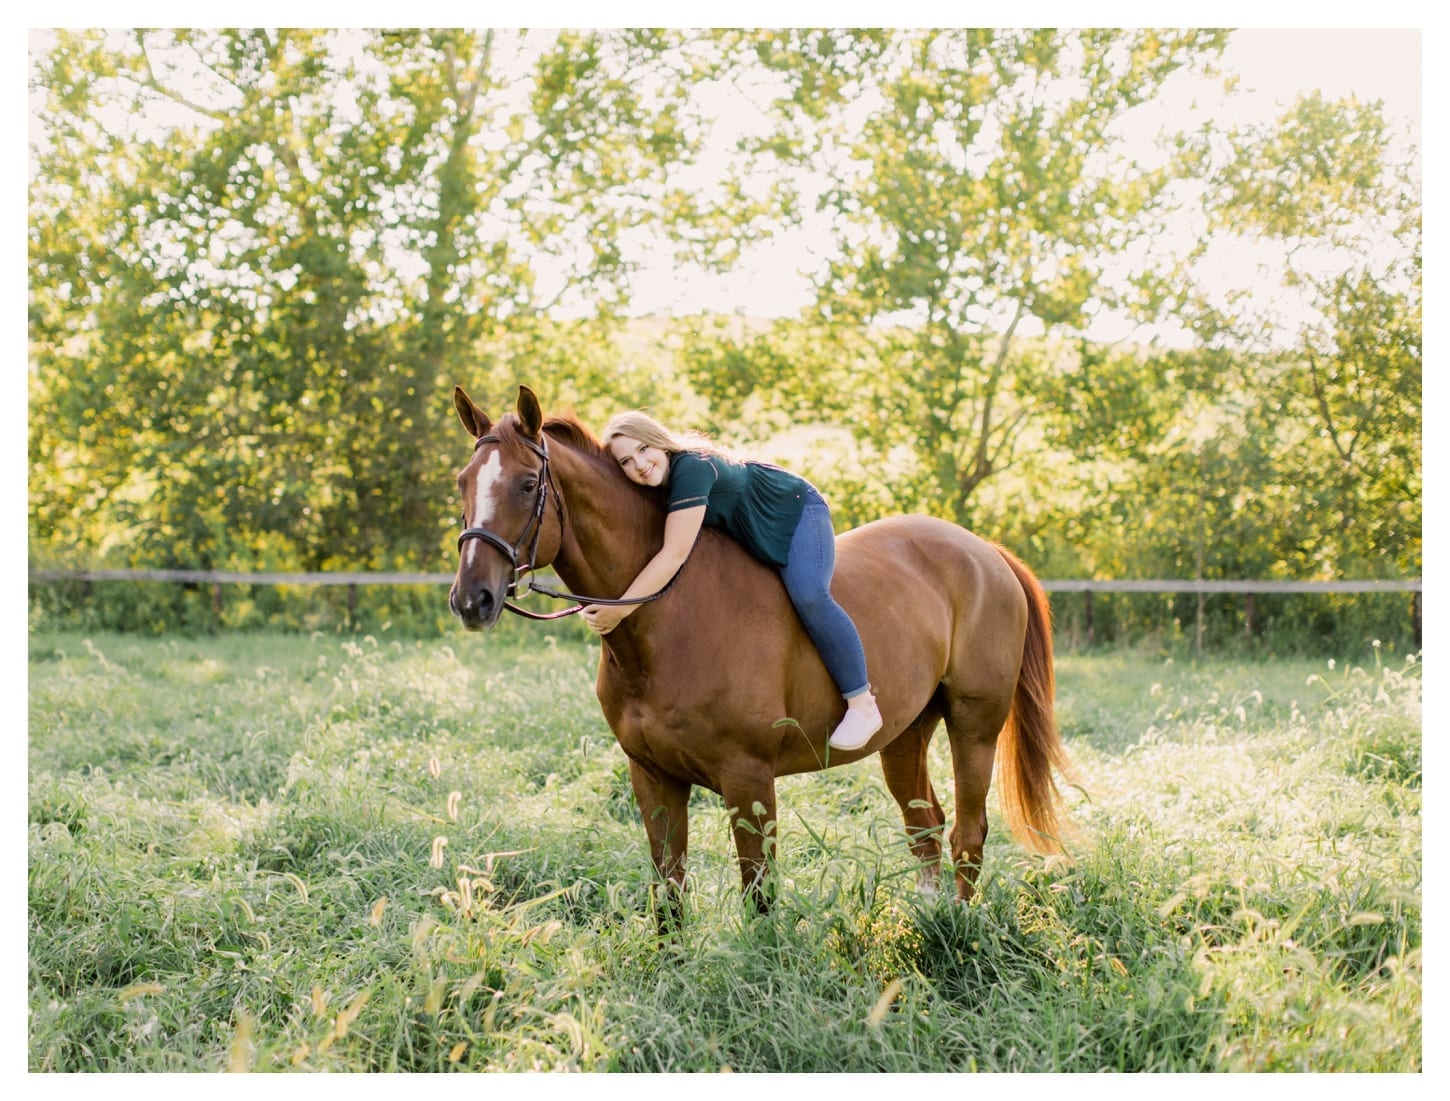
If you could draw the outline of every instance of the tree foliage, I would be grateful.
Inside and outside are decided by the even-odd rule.
[[[773,402],[805,414],[819,408],[854,426],[878,456],[909,448],[918,461],[898,477],[900,501],[971,524],[978,487],[1018,463],[1025,431],[1038,411],[1033,389],[1056,365],[1024,335],[1081,334],[1099,310],[1132,303],[1107,277],[1107,270],[1130,246],[1154,236],[1167,173],[1135,164],[1120,152],[1116,125],[1181,68],[1204,64],[1223,44],[1219,32],[958,30],[909,32],[767,31],[747,39],[756,58],[780,76],[784,89],[774,105],[779,129],[753,151],[787,170],[812,169],[832,182],[819,197],[835,241],[835,257],[818,282],[818,298],[806,323],[828,364],[790,379],[765,371]],[[709,357],[697,357],[693,381],[713,397],[718,387]],[[739,390],[739,362],[724,367],[723,386]]]
[[[673,37],[635,32],[537,35],[455,31],[341,35],[286,31],[63,33],[39,64],[38,85],[49,95],[48,140],[38,159],[31,211],[33,401],[31,461],[50,475],[32,486],[32,523],[60,546],[151,565],[373,567],[430,561],[440,547],[447,386],[472,375],[486,348],[502,355],[573,295],[606,319],[624,297],[631,260],[620,247],[630,231],[654,221],[670,166],[693,155],[681,85],[671,82]]]
[[[1166,155],[1150,163],[1125,154],[1122,127],[1176,73],[1209,70],[1225,36],[1214,32],[962,30],[859,34],[839,31],[762,32],[746,41],[783,80],[776,132],[752,148],[753,160],[832,179],[818,199],[837,245],[808,316],[725,342],[713,333],[691,346],[690,379],[726,419],[752,406],[849,426],[867,468],[889,483],[895,506],[928,510],[1017,540],[1070,572],[1104,576],[1259,577],[1404,576],[1419,572],[1419,190],[1376,105],[1304,98],[1273,123],[1230,131],[1211,126],[1162,138]],[[1277,249],[1277,281],[1291,299],[1238,291],[1216,299],[1202,279],[1213,248]],[[1182,326],[1196,339],[1188,351],[1090,340],[1093,320],[1109,311]],[[1197,214],[1200,236],[1179,252],[1165,237],[1171,215]]]
[[[1272,125],[1246,128],[1185,145],[1185,171],[1204,181],[1202,205],[1218,236],[1248,246],[1269,244],[1283,257],[1279,279],[1299,308],[1292,314],[1238,295],[1225,306],[1204,288],[1191,295],[1185,307],[1203,346],[1233,350],[1244,367],[1242,389],[1253,398],[1239,431],[1265,443],[1265,469],[1299,516],[1280,515],[1275,529],[1281,541],[1271,552],[1282,569],[1304,576],[1356,572],[1371,576],[1417,575],[1421,557],[1422,317],[1420,188],[1413,153],[1396,142],[1376,104],[1332,103],[1313,95],[1300,100]]]
[[[32,61],[32,96],[44,97],[43,133],[32,154],[30,219],[30,545],[35,564],[317,569],[448,568],[457,446],[447,397],[456,381],[499,403],[522,381],[592,422],[637,405],[756,450],[806,430],[823,444],[796,457],[829,491],[842,526],[903,510],[933,511],[1015,546],[1049,577],[1413,577],[1421,572],[1421,199],[1415,151],[1402,148],[1378,105],[1306,96],[1271,123],[1165,132],[1151,157],[1127,140],[1139,112],[1173,81],[1211,73],[1227,31],[833,30],[770,31],[61,31]],[[809,224],[829,243],[806,311],[773,324],[740,318],[630,319],[634,276],[649,247],[671,242],[681,259],[725,271],[756,241]],[[759,113],[726,170],[701,161],[721,118],[747,104]],[[1184,346],[1101,340],[1095,327],[1108,316],[1181,328]],[[1266,256],[1267,284],[1217,290],[1204,274],[1246,254]],[[1187,220],[1196,234],[1184,245],[1166,230]]]

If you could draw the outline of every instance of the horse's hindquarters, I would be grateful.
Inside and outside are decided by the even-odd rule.
[[[1029,610],[1023,588],[997,547],[955,524],[925,516],[904,516],[871,523],[842,536],[838,543],[838,562],[834,591],[858,625],[867,651],[868,671],[875,682],[878,670],[889,671],[912,683],[945,683],[955,694],[972,697],[1011,696],[1020,666]]]

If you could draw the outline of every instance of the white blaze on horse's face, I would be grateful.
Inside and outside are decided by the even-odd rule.
[[[489,454],[475,477],[472,520],[468,526],[484,528],[489,528],[493,523],[499,497],[502,492],[503,475],[501,449],[495,448]],[[475,565],[482,540],[474,539],[467,544],[463,561],[469,569]]]

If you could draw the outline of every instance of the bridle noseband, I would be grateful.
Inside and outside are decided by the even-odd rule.
[[[546,437],[541,433],[538,443],[520,435],[520,441],[542,459],[538,490],[533,514],[517,540],[512,543],[483,526],[467,526],[459,535],[457,545],[460,554],[468,540],[480,540],[495,548],[509,560],[513,575],[507,589],[507,595],[520,598],[533,591],[552,598],[576,601],[571,607],[552,613],[536,613],[519,607],[505,599],[504,608],[522,617],[535,620],[554,620],[581,612],[588,605],[626,606],[646,603],[659,599],[671,590],[684,568],[684,564],[663,588],[644,597],[621,599],[584,597],[538,585],[525,575],[534,571],[551,487],[550,464]],[[559,520],[561,541],[565,530],[564,510],[558,490],[554,488],[553,495]],[[485,435],[475,440],[475,452],[487,443],[502,443],[497,435]],[[519,555],[532,530],[533,537],[526,562],[520,564]],[[518,590],[521,578],[524,585],[523,591]]]

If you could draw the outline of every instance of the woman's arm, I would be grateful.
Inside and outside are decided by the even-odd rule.
[[[706,506],[700,506],[667,513],[663,546],[641,571],[622,596],[625,600],[652,595],[667,585],[683,564],[691,551],[704,521]],[[586,622],[602,635],[607,634],[641,605],[617,606],[591,605],[581,613]]]

